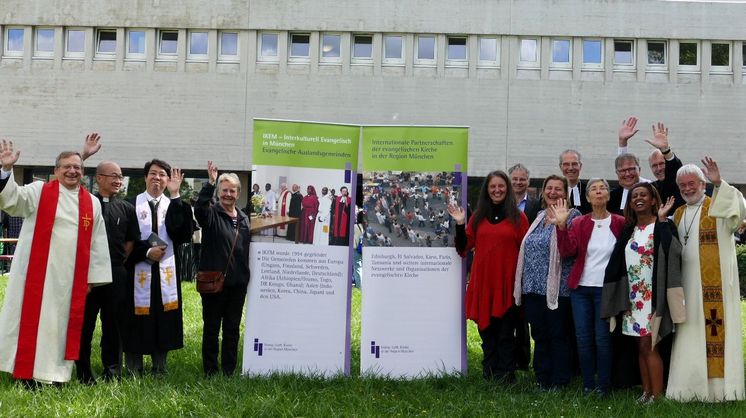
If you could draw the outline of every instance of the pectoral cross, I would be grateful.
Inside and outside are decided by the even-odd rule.
[[[167,267],[164,269],[165,277],[166,281],[169,286],[171,285],[171,280],[173,276],[173,273],[171,267]]]
[[[143,270],[142,269],[139,273],[138,281],[142,289],[143,287],[144,289],[144,284],[146,280],[147,276],[146,272]]]
[[[84,229],[86,231],[90,226],[90,222],[92,219],[88,214],[84,214],[84,216],[82,217]]]

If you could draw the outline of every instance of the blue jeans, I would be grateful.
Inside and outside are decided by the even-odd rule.
[[[570,302],[567,297],[558,297],[558,309],[550,310],[547,306],[546,296],[537,294],[523,294],[523,301],[525,308],[526,316],[531,328],[531,335],[534,340],[534,351],[533,366],[537,381],[542,388],[563,387],[569,383],[571,378],[571,362],[569,332],[570,323],[567,319]]]
[[[582,373],[584,389],[589,390],[597,389],[603,393],[609,392],[610,382],[612,355],[611,335],[609,331],[609,324],[600,318],[602,287],[594,287],[578,286],[578,288],[571,291],[571,301],[577,341],[580,365]],[[596,374],[598,378],[597,384],[595,378]]]

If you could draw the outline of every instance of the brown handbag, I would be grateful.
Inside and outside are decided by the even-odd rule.
[[[233,258],[234,251],[240,228],[236,228],[236,234],[233,241],[228,261],[224,270],[225,271],[198,271],[195,276],[196,290],[201,294],[212,294],[221,293],[224,286],[225,276]]]

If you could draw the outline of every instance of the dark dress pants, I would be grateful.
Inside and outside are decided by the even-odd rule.
[[[500,318],[492,317],[488,327],[478,331],[482,340],[483,359],[482,363],[483,367],[483,374],[484,378],[494,380],[500,380],[506,383],[512,383],[515,379],[514,338],[514,325],[517,313],[517,308],[513,306]]]
[[[103,367],[104,378],[119,377],[121,373],[121,363],[120,338],[117,325],[114,299],[115,289],[115,283],[93,287],[86,297],[83,325],[81,335],[79,358],[75,363],[77,376],[81,381],[89,383],[95,379],[91,366],[91,347],[93,335],[95,330],[97,317],[100,311],[102,328],[100,344],[101,348],[101,359]]]
[[[240,330],[240,325],[246,293],[246,287],[225,287],[221,293],[215,294],[201,294],[203,311],[202,315],[204,324],[203,329],[202,348],[203,368],[205,375],[209,376],[217,373],[222,369],[223,374],[230,375],[234,373],[237,364],[238,346]],[[222,350],[219,350],[219,335],[222,323]],[[221,368],[218,364],[219,351],[221,351]]]
[[[569,383],[571,376],[571,361],[570,340],[568,336],[569,331],[566,327],[568,312],[570,308],[569,297],[558,297],[558,309],[550,310],[547,306],[546,296],[531,293],[523,295],[523,300],[526,311],[527,318],[531,328],[531,334],[534,340],[534,357],[533,362],[535,374],[538,382],[542,388],[561,387],[565,386]]]

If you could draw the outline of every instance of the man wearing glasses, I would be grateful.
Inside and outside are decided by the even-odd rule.
[[[113,283],[102,286],[94,287],[87,296],[81,338],[79,359],[75,362],[78,380],[89,385],[95,383],[95,377],[92,371],[90,359],[92,338],[95,329],[97,315],[101,313],[101,359],[103,367],[103,378],[107,380],[121,377],[121,352],[120,331],[125,303],[127,272],[124,262],[132,250],[135,241],[139,240],[140,234],[134,206],[129,202],[116,197],[123,185],[124,178],[120,166],[112,161],[103,161],[96,167],[96,182],[99,190],[94,195],[101,204],[108,242]],[[83,155],[85,159],[91,155],[90,141],[98,142],[101,137],[89,138]],[[99,149],[93,146],[93,154]]]

